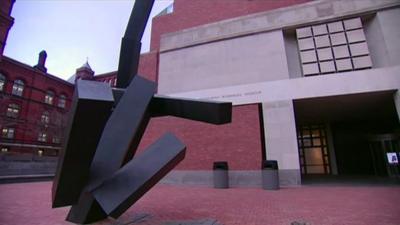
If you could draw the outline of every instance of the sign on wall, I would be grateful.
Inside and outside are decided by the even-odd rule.
[[[389,164],[399,164],[399,160],[396,152],[388,152],[387,155],[388,160]]]

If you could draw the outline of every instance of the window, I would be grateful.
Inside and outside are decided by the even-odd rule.
[[[46,95],[45,96],[45,103],[52,105],[53,104],[54,96],[54,92],[50,91],[47,91]]]
[[[351,19],[304,27],[296,29],[297,38],[303,74],[305,76],[307,76],[334,73],[371,68],[372,64],[361,20],[359,17]]]
[[[8,138],[10,139],[14,138],[15,133],[15,129],[13,128],[3,128],[2,131],[2,137],[4,138]]]
[[[8,116],[6,117],[16,118],[18,117],[20,108],[19,107],[17,104],[12,104],[14,103],[10,104],[9,103],[6,114]]]
[[[0,73],[0,91],[3,91],[4,90],[5,82],[6,81],[5,76]]]
[[[1,149],[1,153],[7,153],[9,151],[7,147],[2,147]]]
[[[297,133],[298,135],[298,141],[299,153],[301,172],[303,174],[331,174],[330,167],[329,151],[327,141],[326,129],[324,125],[314,125],[312,126],[304,126],[298,127]]]
[[[60,95],[58,103],[58,107],[63,108],[65,108],[66,104],[66,96],[64,95]]]
[[[39,132],[38,137],[38,141],[45,142],[46,142],[47,138],[47,134],[43,132]]]
[[[37,151],[38,155],[39,156],[43,156],[44,150],[40,149]]]
[[[57,136],[53,136],[52,141],[53,143],[58,144],[60,143],[60,138]]]
[[[50,119],[49,113],[46,111],[41,115],[41,122],[47,124],[49,123]]]
[[[25,85],[23,81],[21,80],[15,80],[13,85],[12,94],[14,95],[21,96],[23,95],[24,85]]]

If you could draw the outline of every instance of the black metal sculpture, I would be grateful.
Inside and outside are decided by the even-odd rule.
[[[71,112],[70,121],[67,130],[66,142],[60,155],[58,166],[52,189],[52,207],[72,206],[66,220],[76,223],[91,223],[105,218],[109,216],[117,218],[133,204],[170,171],[184,158],[186,146],[172,134],[167,133],[150,146],[139,156],[133,157],[151,117],[170,115],[215,124],[223,124],[231,122],[231,103],[222,103],[173,98],[156,95],[156,83],[136,75],[140,56],[141,40],[154,0],[136,0],[121,46],[120,58],[117,79],[117,88],[113,89],[105,83],[81,80],[77,81]]]

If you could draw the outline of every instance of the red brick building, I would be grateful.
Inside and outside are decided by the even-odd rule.
[[[21,159],[30,160],[38,156],[57,156],[63,140],[64,128],[66,126],[67,114],[71,104],[74,86],[68,82],[46,72],[45,64],[47,55],[43,50],[39,55],[38,64],[34,66],[27,65],[17,61],[2,54],[6,41],[8,32],[13,25],[13,19],[10,15],[14,0],[1,1],[0,20],[0,41],[1,39],[0,62],[0,144],[2,157],[11,158],[16,155]]]
[[[228,161],[230,169],[234,171],[258,171],[261,166],[261,162],[265,157],[264,129],[262,125],[262,119],[261,104],[247,104],[233,107],[232,124],[217,126],[173,117],[153,118],[150,122],[139,148],[138,154],[147,146],[153,142],[165,132],[170,131],[177,135],[187,146],[186,158],[178,165],[173,174],[171,180],[177,179],[181,182],[196,183],[201,183],[210,178],[209,172],[212,168],[214,161]],[[262,1],[231,1],[197,0],[190,1],[184,0],[175,0],[173,4],[152,20],[152,28],[150,52],[141,55],[139,69],[139,74],[151,80],[158,82],[160,47],[160,36],[186,29],[236,17],[270,10],[306,2],[306,0]],[[93,79],[114,85],[116,72],[112,72],[94,76]]]

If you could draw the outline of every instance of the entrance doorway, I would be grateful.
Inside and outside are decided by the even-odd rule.
[[[327,142],[327,134],[326,129],[324,125],[309,125],[307,126],[300,126],[297,131],[298,137],[298,141],[301,171],[302,175],[319,174],[330,174],[331,172],[328,147]]]

